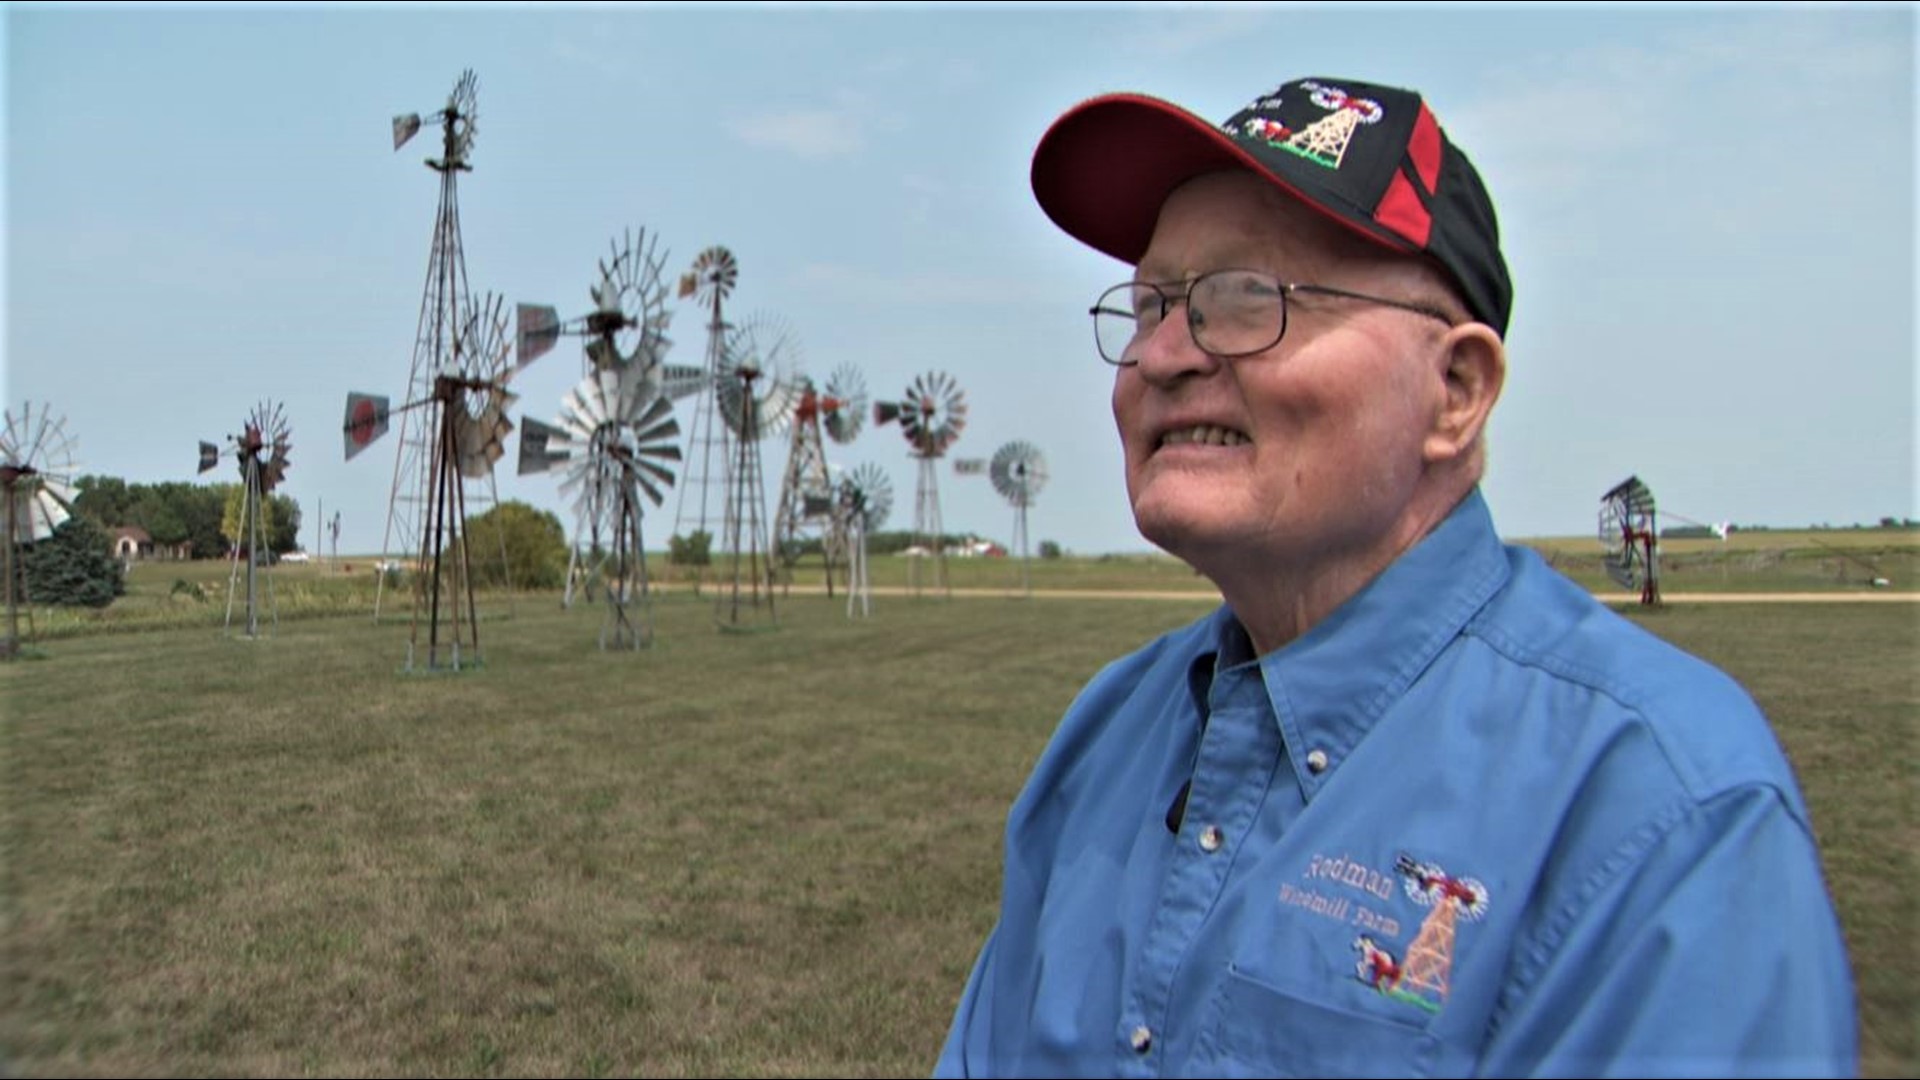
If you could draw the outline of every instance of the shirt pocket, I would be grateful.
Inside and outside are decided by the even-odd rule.
[[[1303,998],[1258,981],[1230,966],[1216,995],[1204,1032],[1194,1047],[1193,1075],[1228,1077],[1317,1077],[1331,1080],[1377,1076],[1424,1077],[1431,1073],[1439,1041],[1424,1029],[1386,1018],[1356,1013]]]

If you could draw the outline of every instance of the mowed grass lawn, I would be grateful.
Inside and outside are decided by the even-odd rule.
[[[15,1075],[924,1075],[998,896],[999,836],[1008,804],[1070,696],[1103,661],[1208,609],[1210,600],[875,596],[871,618],[848,619],[844,601],[797,594],[779,601],[777,630],[719,633],[710,601],[674,591],[654,600],[655,645],[637,653],[599,651],[600,606],[524,595],[480,624],[485,666],[459,674],[404,674],[406,619],[283,618],[264,641],[225,635],[216,603],[206,624],[50,639],[0,671],[4,702],[4,895],[0,900],[0,1056]],[[1726,666],[1762,700],[1803,778],[1854,957],[1862,1001],[1866,1075],[1913,1075],[1920,1063],[1910,986],[1916,981],[1915,670],[1920,604],[1717,604],[1628,612],[1653,630]]]

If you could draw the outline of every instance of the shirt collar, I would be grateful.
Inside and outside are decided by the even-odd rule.
[[[1506,581],[1510,569],[1483,497],[1477,487],[1424,539],[1302,637],[1258,659],[1260,674],[1303,793],[1310,799],[1389,708]],[[1251,655],[1245,632],[1225,607],[1215,614],[1215,651],[1195,658],[1188,680],[1201,716],[1206,716],[1208,692],[1214,674]]]

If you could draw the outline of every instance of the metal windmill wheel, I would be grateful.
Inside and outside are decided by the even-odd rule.
[[[673,463],[680,461],[679,428],[653,368],[634,366],[604,369],[590,374],[566,396],[558,427],[524,420],[519,471],[523,474],[558,470],[564,474],[559,493],[573,498],[576,511],[575,546],[569,567],[566,600],[570,604],[575,581],[581,572],[604,578],[608,607],[600,638],[600,648],[640,648],[652,643],[650,591],[642,533],[643,497],[657,507],[664,501],[664,489],[674,483]],[[631,609],[641,609],[637,621]]]
[[[1598,535],[1604,551],[1604,563],[1609,576],[1623,588],[1639,590],[1641,603],[1647,605],[1659,604],[1656,506],[1652,491],[1636,476],[1631,476],[1602,496],[1598,520]]]
[[[610,253],[599,261],[596,276],[588,291],[593,306],[587,315],[563,321],[553,306],[522,302],[517,308],[516,363],[523,366],[552,348],[561,336],[583,337],[587,370],[636,365],[651,366],[660,363],[671,344],[666,335],[672,316],[666,307],[667,287],[663,276],[665,255],[658,251],[657,239],[640,230],[630,230],[610,243]]]

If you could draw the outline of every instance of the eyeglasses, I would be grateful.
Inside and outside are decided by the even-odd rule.
[[[1456,321],[1438,308],[1323,286],[1287,283],[1265,272],[1224,268],[1199,275],[1183,286],[1131,281],[1106,290],[1091,308],[1099,354],[1111,365],[1128,366],[1138,363],[1137,346],[1155,331],[1176,302],[1186,301],[1188,328],[1197,347],[1223,360],[1249,356],[1268,350],[1281,340],[1287,328],[1287,300],[1296,294],[1314,294],[1375,303],[1431,317],[1452,326]]]

